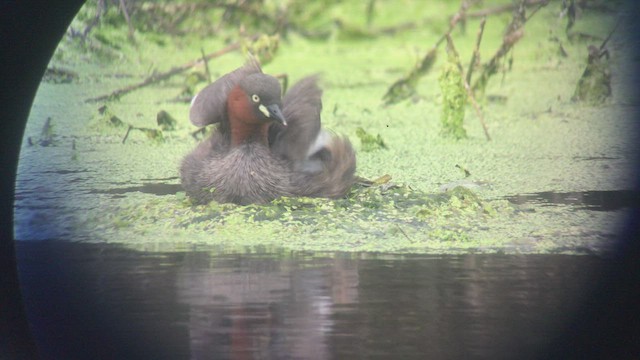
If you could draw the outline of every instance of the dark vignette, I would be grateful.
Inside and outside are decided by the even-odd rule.
[[[28,359],[37,357],[34,342],[30,335],[19,292],[13,244],[13,201],[18,152],[26,121],[39,83],[49,60],[68,25],[82,4],[82,0],[0,0],[0,117],[0,185],[0,359]],[[563,336],[557,339],[549,349],[541,349],[540,358],[636,358],[640,352],[640,227],[640,209],[636,208],[626,224],[623,242],[610,260],[608,268],[596,282],[593,294],[583,305],[574,321],[567,323]],[[640,43],[640,34],[635,34],[635,43]],[[629,134],[637,139],[640,135],[637,128],[635,134]],[[636,188],[640,188],[639,178]]]
[[[0,177],[0,275],[2,279],[0,286],[0,358],[6,359],[17,358],[23,359],[36,358],[35,346],[30,336],[18,286],[13,239],[13,207],[15,178],[19,148],[27,118],[41,78],[52,55],[67,27],[84,1],[77,0],[0,0],[0,101]]]

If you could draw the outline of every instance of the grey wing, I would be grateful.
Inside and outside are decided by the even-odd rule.
[[[276,123],[271,125],[269,134],[272,151],[277,154],[296,163],[303,162],[319,149],[315,149],[317,141],[320,136],[321,124],[320,114],[322,109],[322,91],[317,83],[318,77],[314,75],[305,78],[296,83],[285,95],[283,99],[283,114],[287,122],[286,127]]]
[[[190,120],[194,125],[202,127],[210,124],[222,122],[226,116],[226,101],[229,93],[234,86],[243,78],[253,73],[262,72],[257,60],[250,58],[248,62],[243,66],[223,76],[207,86],[192,99],[190,110]]]

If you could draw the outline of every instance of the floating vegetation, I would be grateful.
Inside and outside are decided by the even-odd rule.
[[[465,114],[465,108],[467,101],[467,94],[464,87],[462,74],[458,66],[459,61],[450,54],[449,60],[443,68],[439,77],[439,83],[442,94],[441,131],[444,136],[456,139],[465,139],[467,135],[463,125]]]
[[[499,216],[512,216],[514,209],[507,201],[501,200],[488,201],[482,200],[471,190],[459,187],[447,193],[428,194],[402,185],[393,186],[375,185],[370,187],[355,186],[346,198],[333,200],[324,198],[282,197],[263,205],[250,205],[220,204],[215,201],[205,205],[193,205],[183,194],[143,203],[133,203],[129,206],[122,206],[110,214],[118,214],[106,222],[114,222],[118,228],[142,232],[149,230],[147,224],[153,224],[153,228],[191,233],[210,234],[208,242],[232,245],[239,242],[256,241],[266,245],[270,244],[296,248],[329,248],[351,251],[382,249],[386,248],[401,251],[431,247],[439,247],[438,243],[470,242],[464,246],[473,246],[472,238],[468,233],[483,227],[487,219]],[[107,226],[104,218],[90,220]],[[382,245],[379,241],[387,241],[388,245]]]
[[[158,112],[156,120],[157,124],[163,132],[164,131],[174,131],[176,128],[177,123],[176,119],[171,116],[167,111],[163,110],[162,110]]]
[[[577,101],[583,101],[595,105],[602,104],[610,97],[612,92],[611,83],[611,75],[609,67],[609,53],[606,46],[611,37],[617,28],[617,24],[598,48],[592,44],[588,48],[588,53],[587,66],[577,84],[572,100]]]
[[[374,135],[367,133],[362,127],[356,128],[356,136],[360,139],[361,143],[361,150],[364,152],[369,152],[381,149],[386,149],[387,147],[382,137],[378,134],[374,136]]]
[[[103,124],[112,127],[120,128],[121,127],[126,127],[127,125],[106,106],[108,105],[103,105],[98,108],[99,119],[98,117],[98,124]]]

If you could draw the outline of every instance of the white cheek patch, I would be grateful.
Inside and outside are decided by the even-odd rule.
[[[263,105],[261,103],[258,107],[258,108],[265,116],[265,117],[269,118],[270,117],[270,113],[269,110]]]

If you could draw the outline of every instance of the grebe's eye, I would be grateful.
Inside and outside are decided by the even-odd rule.
[[[257,94],[253,94],[252,97],[252,101],[256,103],[260,102],[260,98]]]

